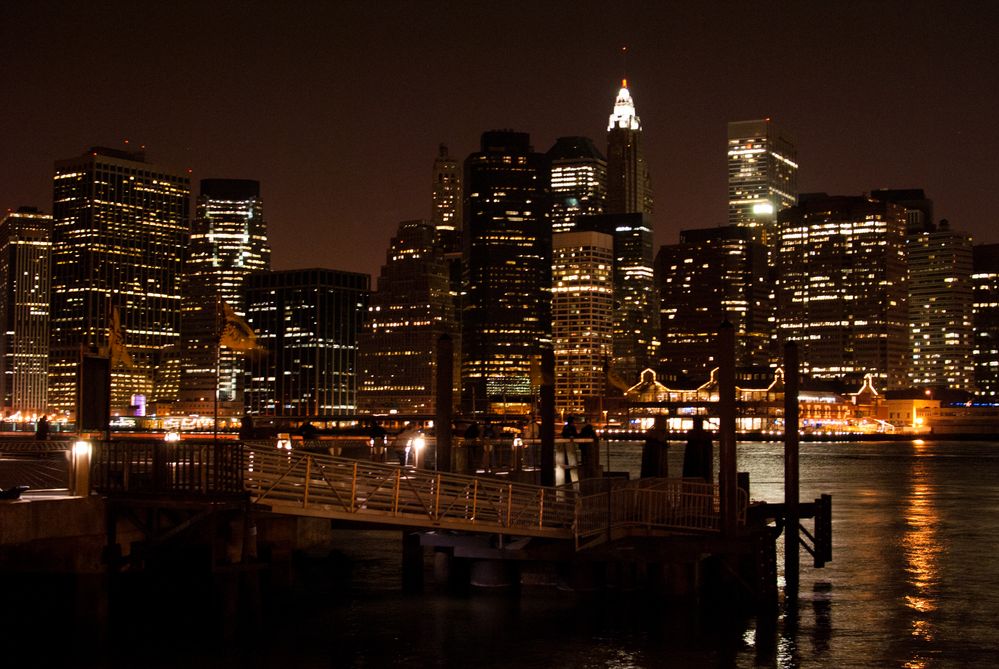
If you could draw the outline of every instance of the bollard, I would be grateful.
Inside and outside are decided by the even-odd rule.
[[[72,451],[72,459],[71,494],[75,496],[88,496],[90,493],[90,475],[91,459],[93,447],[91,443],[86,441],[78,441],[74,443]]]

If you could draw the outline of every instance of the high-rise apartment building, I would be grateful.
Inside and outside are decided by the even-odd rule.
[[[185,276],[182,327],[183,345],[179,399],[184,413],[201,412],[212,409],[217,391],[220,414],[236,415],[242,412],[242,387],[244,379],[244,354],[218,346],[225,303],[239,316],[245,316],[245,278],[248,274],[270,269],[270,251],[258,181],[237,179],[202,179],[197,200],[196,216],[192,224]]]
[[[0,323],[3,329],[0,336],[0,408],[5,416],[16,415],[26,419],[47,413],[51,241],[52,217],[32,207],[22,207],[0,219]]]
[[[528,134],[509,131],[492,131],[482,134],[480,152],[472,154],[465,161],[464,255],[466,279],[462,319],[462,404],[466,412],[529,412],[540,382],[535,370],[540,369],[541,349],[551,338],[551,227],[548,217],[549,166],[545,155],[533,151]]]
[[[890,389],[906,388],[910,358],[905,245],[906,211],[898,205],[874,201],[866,197],[829,196],[823,193],[800,196],[799,204],[778,214],[777,260],[779,277],[777,321],[779,342],[797,341],[803,372],[817,378],[841,379],[858,386],[869,373],[878,385]]]
[[[181,286],[184,257],[188,240],[189,178],[146,162],[144,153],[94,147],[81,156],[55,163],[53,221],[51,330],[49,404],[52,409],[72,416],[77,406],[77,377],[81,353],[107,348],[114,311],[120,314],[122,340],[134,364],[112,368],[112,410],[127,413],[132,405],[140,406],[152,391],[152,379],[162,351],[180,340]]]
[[[449,156],[447,146],[440,143],[438,155],[433,163],[432,182],[432,222],[437,232],[438,242],[445,253],[456,253],[461,251],[462,203],[461,169],[458,161]]]
[[[909,313],[911,344],[911,361],[910,380],[913,386],[943,387],[971,391],[974,387],[974,341],[973,320],[974,290],[971,277],[973,272],[972,242],[969,236],[951,229],[947,220],[941,220],[938,225],[931,223],[907,236],[906,248],[909,276]]]
[[[429,221],[413,220],[400,223],[377,282],[377,291],[371,294],[366,322],[358,342],[360,379],[358,406],[363,413],[433,414],[436,410],[437,345],[442,334],[451,337],[454,351],[460,351],[458,324],[449,288],[448,266],[441,249],[435,242],[435,225]],[[458,365],[451,365],[454,372],[460,371]]]
[[[551,220],[554,233],[571,231],[575,225],[576,218],[581,215],[591,215],[603,213],[606,196],[607,168],[606,160],[588,137],[560,137],[547,154],[551,167]]]
[[[355,413],[357,406],[357,341],[368,306],[370,277],[364,274],[324,269],[304,269],[255,273],[245,277],[246,320],[257,335],[262,352],[251,354],[248,359],[249,371],[244,394],[245,411],[252,415],[324,417]]]
[[[641,124],[625,78],[618,93],[608,126],[607,171],[608,176],[606,205],[604,211],[611,214],[638,213],[651,215],[653,211],[653,198],[649,168],[644,154]]]
[[[779,211],[795,204],[797,196],[797,153],[794,140],[768,118],[755,120],[729,122],[728,127],[728,184],[729,224],[751,228],[759,233],[761,241],[770,245]]]
[[[999,244],[985,244],[973,246],[973,270],[972,279],[974,300],[973,307],[975,384],[978,390],[977,395],[983,400],[994,403],[999,402]]]
[[[555,363],[556,409],[566,414],[581,415],[596,399],[606,395],[606,368],[612,356],[614,303],[613,298],[613,237],[601,232],[561,232],[553,236],[552,295],[552,322]]]
[[[770,355],[770,288],[767,278],[767,250],[749,227],[724,226],[712,228],[681,231],[679,244],[661,247],[656,257],[655,272],[661,303],[661,327],[660,370],[670,379],[704,379],[716,364],[717,347],[716,334],[722,322],[727,321],[734,327],[736,340],[736,364],[741,368],[767,366]]]
[[[652,228],[648,216],[638,213],[625,214],[606,214],[594,216],[581,216],[577,219],[576,231],[600,232],[613,237],[614,261],[614,330],[613,353],[609,369],[622,382],[629,385],[637,383],[643,370],[655,366],[658,360],[659,338],[659,299],[655,283]]]

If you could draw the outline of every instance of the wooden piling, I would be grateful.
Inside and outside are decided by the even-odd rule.
[[[726,320],[720,327],[718,332],[719,402],[719,487],[722,533],[729,538],[735,536],[737,525],[737,494],[736,426],[735,407],[735,346],[734,327]]]
[[[540,483],[544,486],[555,486],[555,369],[554,350],[549,346],[542,348],[541,357],[541,373],[542,379],[540,389],[541,421],[541,462]]]
[[[436,409],[435,422],[436,446],[436,459],[437,469],[444,472],[453,472],[452,453],[453,386],[453,343],[449,335],[443,334],[438,338],[437,345]]]
[[[785,571],[786,593],[796,599],[799,583],[800,562],[799,547],[799,423],[799,366],[797,344],[790,342],[784,346],[784,404],[785,450],[784,454],[785,482]]]

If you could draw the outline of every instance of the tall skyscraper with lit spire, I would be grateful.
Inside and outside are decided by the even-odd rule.
[[[641,124],[628,85],[627,79],[623,79],[612,113],[609,118],[608,133],[607,166],[608,177],[606,206],[605,211],[610,214],[627,213],[653,214],[653,197],[648,166],[643,153]]]

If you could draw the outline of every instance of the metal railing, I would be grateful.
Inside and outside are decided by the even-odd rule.
[[[255,502],[266,504],[280,513],[346,518],[380,523],[425,526],[562,538],[571,538],[574,526],[577,494],[572,490],[511,483],[500,480],[434,472],[385,464],[343,459],[320,454],[253,447],[247,449],[247,466],[244,477],[246,488]]]
[[[105,494],[171,494],[186,496],[244,495],[242,472],[245,468],[243,444],[235,442],[101,441],[94,444],[95,449],[92,467],[92,489]]]

